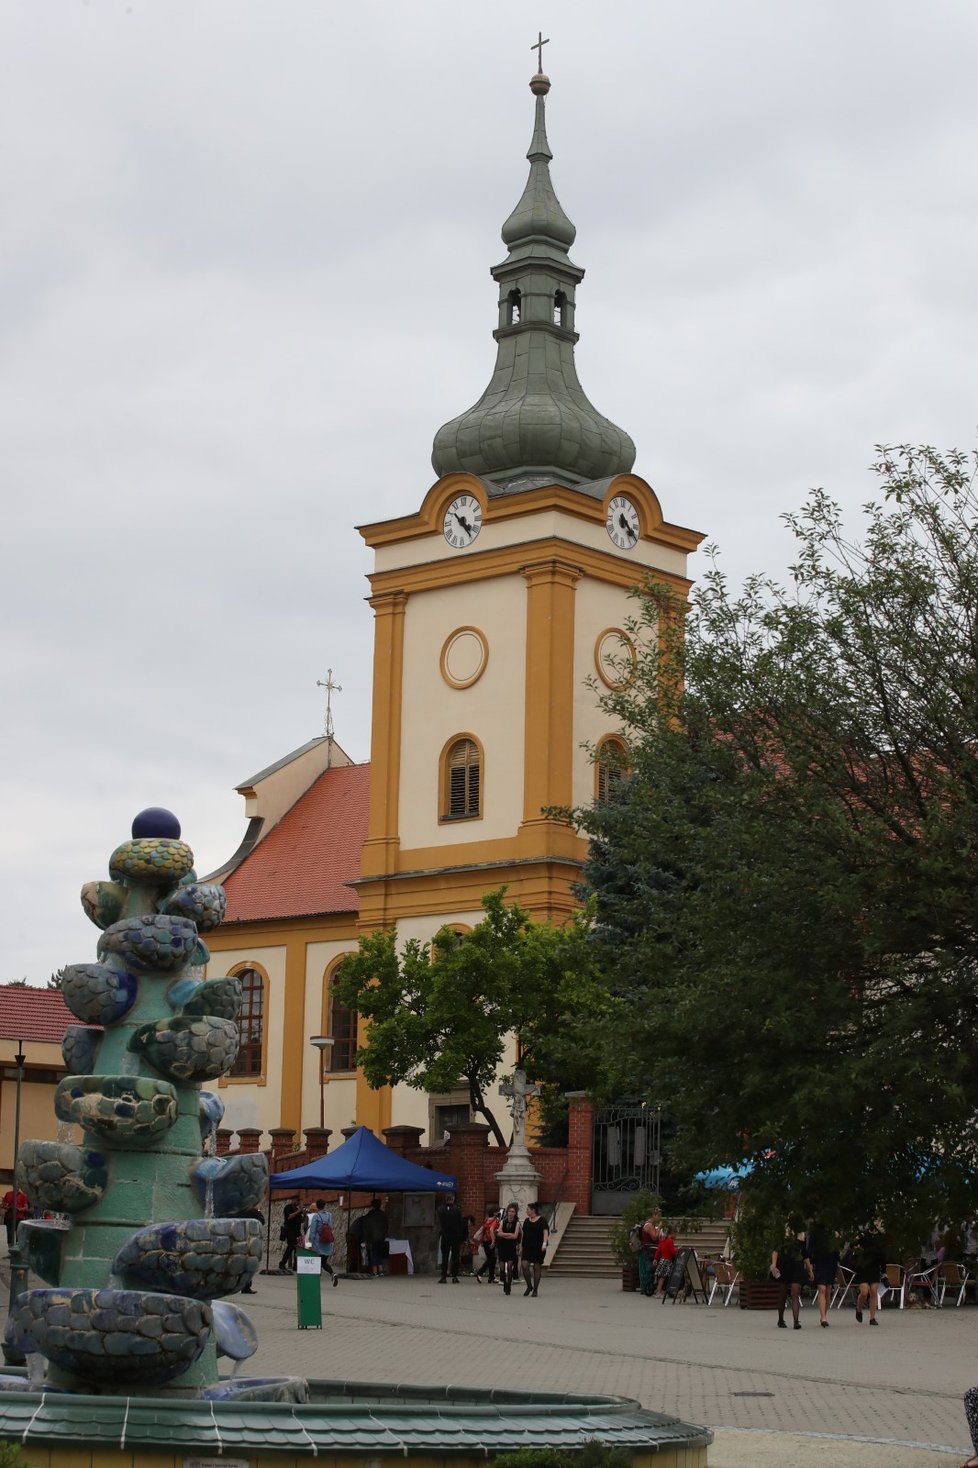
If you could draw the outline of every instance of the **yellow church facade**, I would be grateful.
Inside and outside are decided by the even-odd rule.
[[[429,939],[446,922],[463,929],[481,920],[481,895],[500,886],[537,920],[560,920],[573,911],[586,845],[560,810],[591,803],[617,768],[606,743],[622,748],[621,736],[600,704],[600,694],[621,684],[635,655],[631,590],[649,576],[688,590],[687,560],[702,536],[666,520],[650,484],[633,472],[635,449],[628,435],[592,408],[576,376],[576,293],[584,272],[569,259],[575,232],[552,188],[544,106],[550,82],[539,73],[531,82],[536,111],[525,192],[502,229],[508,256],[491,271],[499,287],[495,371],[480,401],[437,431],[432,461],[438,477],[413,511],[359,530],[374,554],[369,598],[375,617],[370,765],[353,765],[332,739],[315,740],[241,787],[250,823],[240,849],[220,873],[228,892],[228,920],[211,938],[211,973],[241,973],[246,977],[241,1056],[222,1089],[227,1127],[286,1128],[415,1125],[435,1139],[468,1108],[464,1093],[431,1098],[404,1086],[372,1093],[355,1069],[356,1021],[331,995],[331,976],[363,931],[395,925],[400,939]]]

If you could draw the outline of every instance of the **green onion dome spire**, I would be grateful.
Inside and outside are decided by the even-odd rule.
[[[503,226],[502,239],[510,254],[490,272],[499,285],[499,318],[496,330],[497,360],[491,381],[477,404],[442,427],[435,436],[432,463],[439,476],[452,471],[469,471],[505,492],[545,483],[580,484],[631,471],[636,452],[630,436],[595,410],[579,383],[574,358],[576,289],[585,272],[568,258],[577,231],[556,197],[550,175],[551,152],[546,134],[545,99],[550,87],[549,78],[539,71],[529,83],[535,98],[535,124],[528,154],[530,173],[521,198]]]

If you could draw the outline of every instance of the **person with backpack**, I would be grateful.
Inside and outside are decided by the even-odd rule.
[[[483,1274],[487,1272],[489,1285],[495,1283],[496,1260],[495,1237],[499,1224],[499,1218],[488,1203],[485,1211],[486,1215],[480,1229],[476,1231],[474,1237],[482,1246],[485,1261],[475,1273],[476,1282],[481,1284]]]
[[[643,1223],[635,1225],[629,1234],[629,1247],[637,1256],[639,1276],[639,1290],[643,1296],[652,1297],[655,1277],[653,1261],[656,1249],[662,1236],[661,1222],[657,1215],[651,1214]]]
[[[330,1262],[335,1246],[332,1214],[326,1210],[326,1201],[320,1198],[316,1200],[316,1209],[309,1221],[307,1237],[307,1247],[321,1257],[323,1269],[331,1276],[333,1288],[338,1285],[338,1277]]]

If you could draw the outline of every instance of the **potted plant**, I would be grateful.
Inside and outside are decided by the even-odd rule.
[[[738,1293],[740,1307],[746,1309],[776,1309],[781,1287],[769,1274],[773,1245],[784,1232],[779,1220],[762,1215],[752,1210],[743,1196],[731,1232],[733,1260],[742,1278]]]
[[[611,1229],[610,1240],[614,1259],[622,1266],[622,1289],[626,1291],[638,1291],[638,1256],[631,1246],[631,1234],[634,1226],[642,1223],[651,1215],[661,1213],[661,1199],[648,1189],[642,1189],[631,1198]]]

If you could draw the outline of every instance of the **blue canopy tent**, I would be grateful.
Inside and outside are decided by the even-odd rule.
[[[368,1192],[423,1192],[454,1193],[457,1186],[457,1177],[417,1165],[393,1152],[366,1127],[361,1127],[333,1151],[318,1158],[302,1167],[270,1175],[269,1189],[315,1189]]]
[[[734,1192],[740,1191],[743,1181],[753,1170],[754,1163],[746,1159],[737,1166],[721,1165],[695,1174],[693,1181],[708,1189],[721,1189]]]
[[[346,1213],[349,1222],[349,1194],[355,1191],[377,1194],[396,1192],[433,1192],[445,1195],[456,1191],[457,1177],[418,1165],[393,1152],[367,1128],[362,1126],[332,1152],[318,1158],[302,1167],[269,1176],[269,1190],[319,1189],[344,1192],[348,1195]]]

